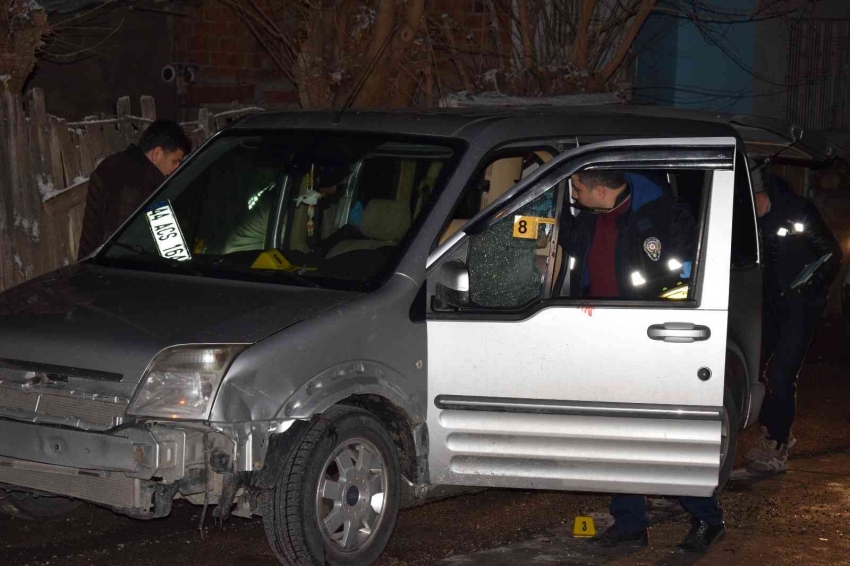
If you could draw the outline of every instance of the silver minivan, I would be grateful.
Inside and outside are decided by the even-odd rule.
[[[758,382],[761,304],[761,260],[753,198],[741,138],[727,123],[605,108],[466,111],[423,113],[330,112],[261,114],[242,121],[205,143],[94,255],[0,294],[0,489],[17,495],[3,500],[2,509],[23,516],[46,518],[85,500],[143,520],[169,515],[174,499],[213,504],[215,517],[261,515],[270,544],[282,564],[372,564],[389,541],[403,499],[428,497],[439,486],[479,486],[676,495],[711,495],[729,478],[738,430],[754,422],[764,391]],[[691,257],[667,257],[674,243],[649,235],[647,255],[670,268],[658,278],[632,272],[630,299],[580,297],[574,292],[576,261],[558,246],[562,216],[579,214],[570,196],[573,172],[613,168],[686,206],[698,226]]]

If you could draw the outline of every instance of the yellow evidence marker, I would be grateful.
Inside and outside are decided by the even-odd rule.
[[[596,535],[595,527],[593,518],[588,516],[577,516],[574,521],[573,533],[574,537],[584,538],[585,537],[592,537]]]
[[[269,269],[287,271],[287,272],[299,269],[299,267],[292,264],[276,249],[272,249],[261,252],[250,268],[255,269]]]
[[[514,218],[513,230],[512,234],[514,238],[531,239],[538,239],[538,226],[545,224],[555,225],[555,219],[547,217],[540,217],[516,215]]]

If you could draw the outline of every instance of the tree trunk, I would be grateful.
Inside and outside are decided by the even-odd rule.
[[[45,10],[39,9],[14,19],[10,18],[0,19],[0,90],[7,89],[11,92],[18,93],[22,92],[24,85],[36,62],[36,55],[42,44],[42,37],[50,31]],[[9,10],[6,2],[0,2],[0,9]]]
[[[650,13],[657,3],[657,0],[641,0],[641,5],[629,28],[625,34],[621,43],[616,53],[606,65],[600,74],[599,79],[603,84],[609,81],[619,68],[631,48],[634,41]]]
[[[518,13],[523,51],[523,65],[525,70],[531,70],[534,59],[531,39],[530,26],[528,15],[527,0],[517,0]]]
[[[377,12],[376,20],[369,49],[364,63],[363,70],[369,73],[355,101],[355,106],[369,107],[379,105],[382,95],[386,94],[387,80],[389,73],[389,65],[382,65],[381,61],[385,58],[390,50],[387,42],[391,41],[390,35],[395,25],[395,0],[380,0]],[[371,71],[368,69],[371,64]]]
[[[576,34],[576,36],[571,55],[573,63],[581,70],[587,70],[588,64],[588,37],[590,22],[598,0],[582,0],[581,5],[581,19]]]

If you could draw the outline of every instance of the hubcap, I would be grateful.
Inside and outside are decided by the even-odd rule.
[[[364,439],[357,438],[344,441],[333,450],[323,466],[323,471],[318,483],[316,495],[316,506],[319,528],[326,543],[342,551],[353,552],[367,545],[378,530],[383,516],[385,495],[387,488],[387,474],[385,462],[377,448],[370,442]]]
[[[356,486],[352,486],[348,491],[346,498],[346,503],[350,506],[356,506],[359,501],[359,491]]]

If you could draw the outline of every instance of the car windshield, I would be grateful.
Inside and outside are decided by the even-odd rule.
[[[216,140],[165,185],[95,259],[99,263],[121,267],[216,277],[257,280],[299,285],[352,289],[369,288],[381,281],[432,200],[439,193],[458,155],[456,146],[425,140],[360,134],[307,131],[292,131],[251,135],[232,133]]]

